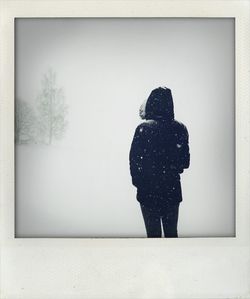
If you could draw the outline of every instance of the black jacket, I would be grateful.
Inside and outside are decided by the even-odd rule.
[[[141,113],[146,120],[136,128],[129,155],[130,163],[130,170],[133,184],[137,189],[137,200],[146,206],[151,207],[162,208],[166,206],[170,203],[174,203],[182,201],[182,196],[180,180],[180,174],[184,169],[189,167],[190,158],[188,140],[188,132],[185,126],[174,119],[173,103],[171,90],[166,88],[156,88],[150,95],[143,110]]]

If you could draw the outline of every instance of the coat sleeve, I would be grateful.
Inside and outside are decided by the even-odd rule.
[[[129,155],[130,169],[130,173],[132,178],[132,182],[134,186],[138,188],[144,184],[144,180],[145,172],[143,163],[144,161],[145,154],[147,151],[147,144],[145,128],[143,126],[139,126],[136,130],[133,139]]]
[[[183,124],[182,132],[181,132],[179,141],[177,145],[177,149],[179,152],[179,162],[180,172],[183,172],[183,170],[189,167],[190,163],[190,159],[189,144],[189,135],[186,127]]]

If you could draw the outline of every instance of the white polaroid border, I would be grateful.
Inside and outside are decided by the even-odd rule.
[[[250,43],[250,28],[249,24],[250,2],[241,0],[201,1],[177,0],[116,1],[110,0],[94,1],[60,1],[56,0],[46,1],[23,1],[1,0],[0,55],[0,76],[1,80],[0,95],[0,149],[1,249],[1,299],[24,299],[115,298],[250,298],[250,162],[249,124]],[[236,56],[235,74],[236,82],[236,146],[236,238],[127,239],[22,238],[15,238],[14,189],[14,20],[18,17],[184,17],[203,18],[210,17],[235,18]]]

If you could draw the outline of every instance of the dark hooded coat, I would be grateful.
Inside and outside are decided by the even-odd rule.
[[[136,129],[132,143],[129,156],[130,162],[130,170],[133,184],[137,189],[137,200],[145,206],[160,209],[166,207],[172,203],[174,204],[182,201],[182,194],[180,180],[180,174],[184,169],[189,167],[190,157],[188,139],[188,132],[185,126],[174,119],[174,111],[171,90],[166,88],[158,88],[152,91],[146,103],[144,111],[141,112],[146,121],[140,124]]]

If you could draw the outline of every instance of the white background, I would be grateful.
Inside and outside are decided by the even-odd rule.
[[[138,204],[135,199],[136,191],[132,185],[129,172],[128,155],[135,128],[140,122],[138,111],[140,105],[153,88],[164,85],[172,89],[176,118],[187,126],[190,136],[191,166],[182,176],[183,202],[180,207],[179,226],[179,235],[184,237],[201,236],[234,236],[234,33],[234,24],[232,19],[125,19],[31,20],[23,19],[16,22],[16,97],[33,103],[39,91],[42,75],[51,67],[56,71],[58,86],[63,87],[69,107],[69,125],[65,139],[50,146],[16,146],[16,236],[59,236],[68,237],[103,236],[126,237],[145,236],[145,231]]]

